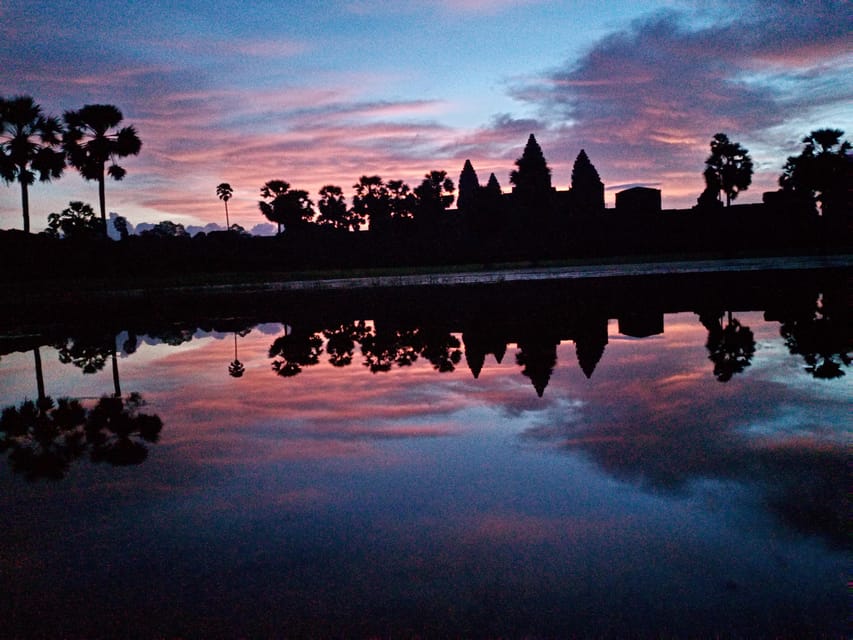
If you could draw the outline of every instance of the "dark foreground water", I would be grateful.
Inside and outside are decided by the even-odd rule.
[[[638,295],[636,281],[576,290],[484,290],[475,295],[428,291],[309,307],[305,300],[264,301],[264,311],[191,320],[160,313],[69,326],[56,317],[36,330],[6,331],[0,362],[0,440],[0,637],[382,637],[844,637],[848,612],[847,456],[851,433],[850,314],[846,272],[787,287],[778,275],[737,290],[731,282],[646,283]]]

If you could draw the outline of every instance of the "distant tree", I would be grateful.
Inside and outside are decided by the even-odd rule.
[[[8,185],[17,180],[21,187],[21,194],[24,232],[30,232],[29,201],[28,189],[34,182],[37,173],[40,181],[47,182],[54,178],[59,178],[65,166],[65,155],[59,148],[61,141],[61,124],[59,119],[45,116],[40,106],[30,96],[20,96],[9,99],[0,99],[0,176]]]
[[[731,142],[725,133],[716,133],[710,143],[711,153],[705,161],[706,168],[703,174],[709,191],[716,188],[718,193],[724,193],[726,197],[726,206],[730,206],[731,202],[736,199],[739,193],[747,189],[751,183],[753,165],[747,149],[743,148],[739,143]]]
[[[123,119],[123,113],[115,106],[103,104],[89,104],[76,111],[66,111],[64,117],[66,128],[63,138],[63,144],[69,164],[78,170],[86,181],[94,180],[98,181],[100,211],[105,233],[106,228],[105,179],[106,173],[117,181],[123,179],[127,171],[116,163],[117,159],[139,154],[142,144],[134,125],[116,129]],[[108,169],[107,161],[111,163]]]
[[[414,217],[417,204],[417,198],[415,194],[408,184],[401,180],[392,180],[387,183],[387,187],[389,202],[389,207],[391,219],[395,221],[412,220]]]
[[[233,189],[229,183],[220,183],[216,188],[216,192],[219,198],[224,202],[226,217],[226,229],[230,230],[231,226],[230,223],[227,203],[231,198],[233,194]]]
[[[463,212],[471,210],[475,205],[480,187],[479,181],[476,173],[470,160],[466,159],[459,178],[458,189],[457,208]]]
[[[576,159],[573,166],[571,177],[571,189],[570,189],[573,212],[584,214],[591,214],[603,212],[605,207],[604,198],[604,186],[597,171],[582,148]]]
[[[421,220],[428,221],[433,221],[453,203],[455,186],[452,180],[447,177],[446,171],[433,170],[426,174],[420,185],[413,190],[417,199],[416,212],[416,217]]]
[[[261,211],[271,222],[275,222],[278,226],[278,234],[282,233],[282,224],[288,230],[294,230],[311,220],[314,214],[313,203],[309,198],[307,192],[303,190],[292,190],[289,183],[283,180],[272,180],[264,184],[260,191],[261,197],[268,201],[259,201],[259,207]]]
[[[173,222],[169,220],[165,220],[156,224],[150,229],[145,230],[140,233],[141,236],[158,237],[188,237],[189,235],[183,224]]]
[[[842,139],[844,132],[838,129],[816,129],[803,139],[804,147],[800,155],[788,158],[778,182],[785,191],[798,194],[820,203],[822,213],[831,212],[835,208],[842,212],[846,206],[846,200],[849,187],[850,161],[848,155],[852,147],[850,142]]]
[[[522,205],[535,209],[547,208],[550,201],[552,187],[551,180],[551,173],[541,148],[535,138],[534,133],[530,135],[521,157],[514,162],[517,168],[510,173],[510,181],[515,187],[513,191]]]
[[[123,216],[118,215],[113,220],[113,225],[116,230],[119,234],[121,240],[126,240],[129,236],[129,231],[128,220]]]
[[[90,205],[79,201],[70,201],[68,207],[60,213],[52,213],[48,215],[48,225],[46,232],[52,235],[67,238],[89,238],[102,235],[103,231],[101,221],[97,219],[94,211]]]
[[[380,231],[387,228],[391,219],[391,200],[388,188],[380,176],[362,176],[353,187],[355,191],[352,207],[352,214],[361,221],[367,220],[371,231]]]
[[[337,229],[357,231],[362,221],[348,209],[345,196],[341,187],[332,185],[325,185],[319,192],[320,198],[318,204],[319,215],[317,221],[320,225],[329,226]]]

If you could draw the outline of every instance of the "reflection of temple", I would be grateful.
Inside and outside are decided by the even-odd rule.
[[[54,345],[61,361],[85,372],[103,370],[112,358],[116,397],[121,397],[116,356],[117,342],[128,357],[142,344],[179,344],[197,338],[199,326],[205,334],[220,332],[234,339],[234,357],[228,373],[236,378],[245,370],[237,355],[237,338],[247,334],[252,326],[286,314],[285,332],[274,340],[268,351],[273,369],[284,378],[325,361],[336,367],[361,366],[377,374],[410,365],[423,357],[438,372],[453,372],[463,358],[475,380],[491,362],[503,363],[509,344],[518,346],[513,362],[542,397],[557,364],[559,343],[573,341],[579,369],[591,380],[608,345],[608,319],[615,319],[620,335],[641,339],[663,333],[665,313],[696,312],[708,330],[708,351],[716,379],[725,381],[747,369],[756,347],[750,329],[736,320],[739,311],[766,309],[765,319],[781,322],[780,332],[790,352],[804,360],[807,373],[820,378],[842,377],[852,361],[846,271],[828,281],[819,273],[787,274],[784,280],[772,273],[726,273],[695,276],[633,277],[450,287],[411,287],[338,292],[290,293],[282,296],[251,296],[255,316],[239,316],[239,308],[227,308],[223,320],[207,320],[210,309],[200,308],[197,320],[173,321],[158,315],[148,318],[135,306],[130,321],[107,317],[102,327],[88,315],[84,330],[53,324],[41,331],[0,337],[0,355],[18,350],[34,352],[37,397],[45,397],[39,346]]]

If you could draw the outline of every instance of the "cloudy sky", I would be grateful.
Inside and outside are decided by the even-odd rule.
[[[510,187],[508,175],[529,134],[535,133],[551,166],[556,187],[568,188],[573,158],[584,147],[605,182],[609,206],[617,190],[637,184],[662,188],[665,207],[692,206],[703,187],[701,174],[711,135],[724,132],[750,149],[756,169],[752,187],[738,201],[755,202],[774,185],[786,157],[800,151],[800,139],[813,128],[832,126],[853,133],[853,9],[849,1],[652,0],[647,2],[496,0],[259,2],[3,0],[0,7],[0,96],[31,94],[50,115],[98,102],[117,105],[144,141],[141,154],[122,163],[129,173],[123,182],[107,184],[107,207],[137,223],[168,219],[186,224],[225,223],[215,186],[224,180],[233,186],[232,219],[248,228],[265,221],[257,209],[259,187],[269,179],[283,179],[315,196],[323,184],[341,185],[349,197],[359,176],[371,173],[416,184],[428,169],[445,169],[456,180],[466,157],[471,159],[483,183],[493,171],[505,190]],[[50,212],[62,210],[72,198],[97,204],[97,189],[70,169],[61,180],[31,190],[32,228],[42,229]],[[0,186],[0,228],[21,228],[19,188]]]

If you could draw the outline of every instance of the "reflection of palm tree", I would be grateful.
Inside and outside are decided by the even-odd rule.
[[[47,479],[62,479],[71,463],[85,452],[83,427],[87,413],[78,401],[64,398],[55,403],[51,397],[40,397],[37,403],[26,399],[20,406],[9,406],[3,409],[0,419],[0,451],[9,451],[9,458],[13,471],[23,474],[28,480]]]
[[[362,353],[365,358],[364,365],[373,373],[390,371],[395,364],[399,367],[409,366],[413,364],[423,352],[423,342],[421,332],[416,328],[383,329],[376,327],[373,332],[369,332],[362,340]]]
[[[709,358],[714,364],[713,374],[719,382],[728,382],[735,374],[743,372],[750,364],[755,351],[755,341],[752,331],[735,319],[729,310],[727,317],[727,321],[724,325],[725,314],[714,315],[700,314],[700,321],[709,330],[706,346],[709,353]]]
[[[237,353],[237,332],[234,332],[234,360],[229,364],[228,371],[230,376],[236,378],[242,377],[245,371],[244,365],[239,361]]]
[[[37,345],[33,350],[35,363],[35,367],[37,387],[38,398],[40,402],[45,398],[45,390],[42,365],[39,348]]]
[[[114,386],[114,397],[121,397],[122,394],[120,384],[118,363],[115,344],[115,340],[113,340],[111,352],[112,367],[112,371]]]
[[[783,319],[780,331],[791,354],[802,356],[806,363],[805,370],[815,378],[824,379],[832,379],[844,376],[843,366],[850,366],[851,362],[848,332],[844,329],[849,324],[838,319],[843,316],[832,304],[830,299],[820,296],[814,306],[807,312]]]
[[[370,333],[363,320],[356,323],[341,324],[338,328],[324,331],[324,334],[327,339],[326,350],[329,355],[329,362],[336,367],[343,367],[351,364],[353,357],[356,342],[360,342]]]
[[[432,364],[434,369],[441,373],[452,372],[460,361],[462,356],[461,343],[457,338],[448,332],[432,328],[426,328],[422,333],[423,346],[422,351],[423,356]]]
[[[63,478],[72,462],[79,458],[88,450],[93,462],[105,461],[115,466],[138,464],[146,459],[148,452],[144,442],[153,443],[158,440],[163,423],[158,416],[141,413],[138,409],[146,403],[138,393],[133,393],[126,398],[105,396],[88,412],[77,399],[62,398],[55,402],[51,397],[43,397],[37,402],[26,400],[18,406],[7,406],[0,415],[0,451],[9,451],[9,460],[14,472],[23,474],[28,480]]]
[[[163,425],[159,416],[142,413],[138,409],[145,404],[140,394],[133,392],[127,398],[103,396],[88,414],[85,428],[87,441],[91,447],[91,459],[95,462],[105,461],[114,466],[124,466],[142,463],[147,457],[149,451],[143,442],[156,443]]]
[[[58,349],[59,360],[64,364],[72,364],[82,370],[84,374],[96,373],[104,368],[107,356],[112,352],[106,344],[106,340],[102,337],[84,339],[69,337],[54,346]]]
[[[312,332],[296,331],[285,334],[274,341],[269,350],[269,358],[282,358],[273,361],[272,367],[275,372],[284,377],[291,377],[300,373],[303,366],[311,366],[319,363],[319,357],[322,352],[322,338],[317,334]]]

